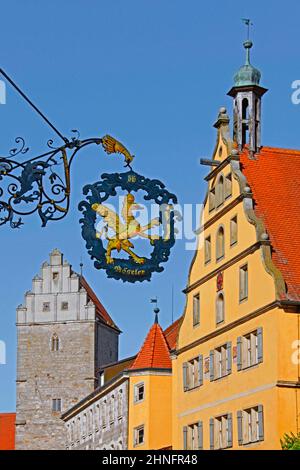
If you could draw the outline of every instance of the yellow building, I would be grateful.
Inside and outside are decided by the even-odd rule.
[[[170,349],[174,348],[175,344],[174,340],[177,335],[178,321],[171,325],[167,330],[163,331],[158,323],[157,314],[156,318],[134,362],[128,371],[129,381],[129,410],[128,433],[128,449],[135,450],[162,449],[170,448],[172,440],[172,366],[170,356]]]
[[[178,334],[176,350],[172,356],[173,379],[172,392],[172,449],[280,449],[280,439],[285,432],[300,432],[300,370],[298,353],[300,325],[299,321],[300,303],[300,200],[299,196],[300,152],[260,146],[261,117],[261,97],[267,90],[260,86],[260,72],[250,64],[251,41],[245,41],[246,63],[235,75],[235,84],[228,94],[234,98],[233,140],[230,136],[229,121],[225,108],[221,108],[216,123],[217,141],[210,163],[210,171],[205,179],[208,187],[198,237],[198,246],[190,270],[186,290],[186,306]]]

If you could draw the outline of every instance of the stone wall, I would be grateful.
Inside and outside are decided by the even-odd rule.
[[[107,362],[118,360],[118,333],[113,329],[100,323],[94,304],[88,299],[86,290],[80,286],[80,276],[73,272],[69,263],[63,260],[63,256],[57,249],[50,254],[50,262],[42,265],[41,276],[35,276],[31,290],[25,294],[25,303],[17,308],[17,330],[18,340],[17,363],[17,405],[16,428],[16,449],[64,449],[66,445],[65,425],[60,418],[61,414],[93,391],[96,383],[96,369],[102,361]],[[61,410],[53,411],[53,400],[61,399]]]
[[[128,378],[124,378],[119,381],[116,378],[116,382],[107,389],[105,385],[99,389],[98,393],[91,399],[88,396],[85,401],[80,403],[75,411],[73,410],[70,417],[65,418],[66,424],[66,448],[69,450],[122,450],[127,449],[128,445],[127,439],[128,421]]]

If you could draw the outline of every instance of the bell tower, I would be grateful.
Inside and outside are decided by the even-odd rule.
[[[248,145],[250,156],[260,151],[261,141],[261,98],[267,90],[259,85],[261,75],[260,71],[251,65],[250,60],[250,50],[253,45],[252,41],[248,38],[243,44],[246,51],[246,59],[245,63],[234,76],[234,85],[228,93],[229,96],[233,97],[233,140],[237,143],[239,151],[246,145]]]

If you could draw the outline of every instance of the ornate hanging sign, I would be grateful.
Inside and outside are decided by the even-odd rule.
[[[67,216],[70,206],[71,184],[70,171],[73,160],[80,150],[92,144],[101,145],[107,154],[122,154],[125,159],[125,166],[130,169],[127,173],[103,174],[101,181],[85,186],[83,190],[87,200],[80,202],[79,208],[83,213],[83,217],[80,221],[82,225],[82,236],[86,242],[86,246],[96,268],[106,270],[108,277],[130,282],[150,280],[152,273],[164,271],[161,263],[168,261],[171,249],[175,242],[174,209],[177,199],[175,195],[168,192],[161,181],[149,179],[134,172],[131,167],[134,156],[118,141],[109,135],[99,138],[80,139],[80,134],[76,129],[72,130],[73,137],[69,138],[65,137],[4,71],[0,67],[0,73],[64,143],[56,148],[52,139],[47,142],[49,150],[38,156],[27,158],[29,147],[25,146],[25,141],[21,136],[15,139],[16,146],[10,150],[9,155],[0,156],[0,226],[9,224],[12,229],[20,228],[23,224],[23,217],[37,212],[44,228],[49,222],[60,220]],[[151,204],[150,213],[141,202]],[[119,209],[114,199],[119,195]],[[156,215],[153,215],[153,205],[156,209]],[[138,215],[143,210],[144,218]]]
[[[79,205],[79,209],[83,212],[83,216],[80,220],[82,227],[82,236],[86,242],[86,246],[96,268],[106,270],[108,277],[130,282],[150,280],[153,272],[160,272],[164,269],[160,264],[168,260],[171,249],[175,242],[174,213],[173,204],[177,203],[176,196],[167,191],[163,183],[157,179],[151,180],[131,170],[125,173],[105,174],[101,175],[102,181],[84,186],[83,193],[88,196]],[[138,219],[137,213],[149,212],[144,204],[151,201],[151,214],[156,210],[157,215],[143,221]]]

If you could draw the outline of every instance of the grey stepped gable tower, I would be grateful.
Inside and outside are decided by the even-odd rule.
[[[66,411],[94,390],[97,383],[96,372],[101,366],[118,360],[118,339],[120,331],[84,278],[73,272],[70,264],[64,260],[61,252],[55,248],[50,255],[50,263],[43,263],[40,276],[35,276],[32,282],[32,290],[26,293],[24,305],[17,307],[17,390],[16,449],[64,449],[66,440],[64,423],[60,418],[62,412]]]

